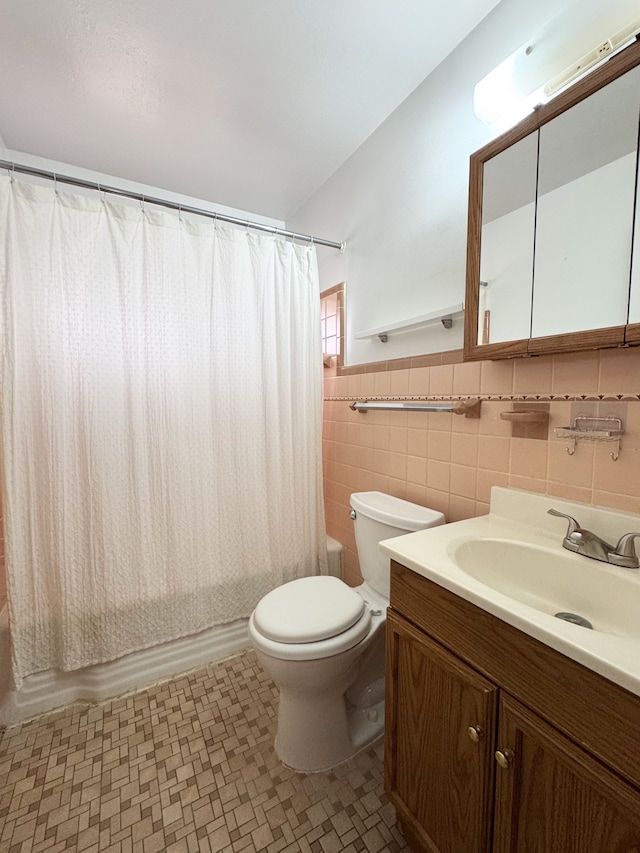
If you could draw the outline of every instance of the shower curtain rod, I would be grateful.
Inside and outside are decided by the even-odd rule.
[[[10,174],[16,172],[44,178],[78,187],[95,190],[143,202],[158,205],[181,212],[191,213],[275,235],[307,242],[336,249],[343,253],[346,246],[345,241],[337,242],[299,233],[252,221],[243,219],[226,214],[218,213],[132,191],[120,189],[96,182],[60,174],[56,172],[18,164],[12,161],[0,160],[0,168],[7,170]]]

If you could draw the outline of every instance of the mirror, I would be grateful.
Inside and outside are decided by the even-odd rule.
[[[482,242],[480,274],[478,344],[501,342],[530,336],[530,322],[535,224],[537,134],[530,134],[485,164],[482,206]]]
[[[532,337],[568,333],[625,324],[627,317],[638,138],[638,114],[640,106],[640,68],[636,68],[606,86],[542,127],[540,132],[533,296]]]
[[[635,43],[491,144],[471,157],[464,359],[492,358],[623,345],[628,322],[640,324],[640,224],[635,224],[637,255],[634,269],[631,262],[636,197],[640,98],[640,43]]]
[[[628,330],[627,339],[631,342],[635,342],[640,341],[640,211],[637,210],[635,219],[634,230],[633,244],[635,252],[632,258],[631,277],[628,324],[637,324],[637,328],[634,329],[630,326]],[[637,180],[636,193],[637,205],[640,205],[640,169],[639,167]]]

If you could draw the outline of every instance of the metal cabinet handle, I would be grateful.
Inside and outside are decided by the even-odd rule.
[[[474,743],[478,743],[484,735],[484,730],[478,725],[468,726],[467,732],[469,737]]]
[[[505,749],[506,750],[499,750],[495,752],[495,759],[499,766],[504,769],[508,769],[511,765],[513,763],[514,757],[513,753],[509,750]]]

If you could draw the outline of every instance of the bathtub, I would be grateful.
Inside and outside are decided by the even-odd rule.
[[[117,660],[70,672],[50,670],[26,677],[19,692],[11,687],[10,640],[7,609],[6,604],[0,612],[0,727],[12,726],[47,712],[73,703],[92,704],[146,687],[237,653],[249,647],[248,620],[243,619],[224,625],[214,627],[193,635],[129,654]],[[330,575],[341,576],[342,546],[334,539],[327,537],[327,550]]]

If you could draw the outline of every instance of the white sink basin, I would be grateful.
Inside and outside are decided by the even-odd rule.
[[[453,560],[465,573],[506,596],[553,617],[560,612],[574,614],[588,620],[596,631],[640,640],[640,585],[629,569],[625,575],[620,570],[612,571],[610,566],[564,550],[560,551],[510,540],[486,538],[465,541],[458,545],[451,555]]]
[[[490,514],[386,540],[380,543],[380,550],[391,558],[640,696],[640,570],[625,569],[596,561],[562,548],[567,521],[547,514],[548,509],[555,508],[577,519],[581,526],[614,543],[625,533],[640,529],[640,517],[546,496],[497,487],[493,487]],[[575,614],[589,621],[592,629],[556,618],[558,612]]]

